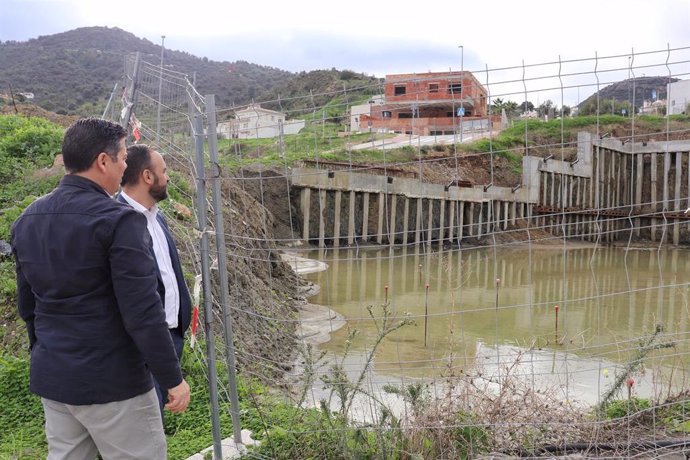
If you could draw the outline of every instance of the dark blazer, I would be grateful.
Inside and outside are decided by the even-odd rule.
[[[184,336],[191,323],[192,303],[190,294],[184,278],[178,252],[170,230],[162,214],[159,212],[156,217],[164,232],[168,244],[171,261],[178,287],[180,303],[178,317],[178,325],[177,330],[180,336]],[[158,291],[161,299],[165,300],[165,289],[157,263],[156,268],[158,279]],[[121,194],[117,194],[116,200],[130,206]],[[151,255],[155,258],[155,253],[151,242],[149,247]]]
[[[114,200],[97,184],[83,177],[66,175],[54,191],[31,204],[13,224],[11,242],[16,259],[18,311],[28,328],[31,352],[30,389],[40,396],[67,404],[86,405],[125,400],[149,391],[153,385],[151,374],[169,389],[182,382],[182,376],[157,289],[156,263],[150,253],[150,240],[144,215]]]

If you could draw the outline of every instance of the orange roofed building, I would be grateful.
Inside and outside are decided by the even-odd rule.
[[[386,75],[384,86],[384,95],[382,103],[370,105],[369,113],[361,113],[356,118],[357,126],[355,130],[360,131],[395,132],[404,134],[423,135],[436,135],[451,134],[480,129],[488,129],[490,120],[487,111],[487,91],[471,73],[466,71],[442,72]]]

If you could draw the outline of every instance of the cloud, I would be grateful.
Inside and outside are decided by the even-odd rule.
[[[0,39],[22,40],[88,26],[118,27],[157,44],[165,34],[165,47],[220,61],[242,60],[295,72],[329,68],[347,69],[381,77],[393,73],[416,73],[464,69],[474,72],[481,83],[488,86],[491,94],[513,99],[551,100],[573,104],[595,91],[597,85],[628,78],[628,56],[635,53],[633,75],[666,75],[670,70],[663,65],[667,57],[655,52],[688,46],[690,25],[690,3],[686,0],[666,0],[652,4],[646,0],[583,0],[567,7],[552,0],[511,1],[507,0],[486,0],[470,7],[453,0],[440,0],[411,8],[398,1],[388,0],[369,1],[355,0],[327,5],[317,0],[242,2],[199,0],[194,2],[123,0],[107,8],[91,0],[0,0]],[[672,75],[690,75],[686,56],[672,58],[686,63],[670,65]],[[645,63],[645,53],[650,53],[654,61]],[[568,76],[579,72],[588,74],[582,77]]]
[[[447,71],[450,62],[457,71],[461,66],[461,51],[455,46],[441,47],[428,41],[407,39],[408,40],[376,39],[369,37],[351,37],[334,34],[322,34],[311,32],[267,36],[263,34],[250,34],[239,36],[220,36],[212,38],[190,38],[185,41],[188,51],[217,60],[242,60],[263,65],[267,65],[291,71],[295,71],[337,68],[353,70],[382,77],[387,73],[438,71]]]

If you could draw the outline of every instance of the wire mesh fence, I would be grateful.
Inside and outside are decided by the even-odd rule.
[[[690,241],[690,220],[681,212],[690,205],[688,118],[663,116],[687,111],[687,101],[674,84],[690,72],[690,47],[661,50],[463,71],[470,77],[440,100],[429,96],[439,91],[429,74],[409,75],[395,83],[350,81],[319,95],[311,91],[224,108],[198,94],[185,75],[131,57],[126,60],[126,88],[120,102],[123,115],[131,107],[130,126],[140,139],[163,150],[173,173],[171,201],[163,206],[189,262],[190,283],[201,273],[204,257],[209,267],[211,309],[201,316],[216,332],[214,350],[202,344],[192,349],[193,358],[208,371],[210,353],[223,365],[232,353],[242,380],[269,382],[295,407],[317,408],[321,416],[299,414],[286,424],[245,384],[240,393],[243,418],[251,410],[260,413],[262,448],[246,452],[247,457],[351,457],[454,458],[493,451],[524,456],[579,451],[594,455],[643,455],[688,448],[687,368],[690,363],[689,264],[684,246]],[[224,411],[236,392],[225,374],[210,371]],[[221,202],[195,197],[200,179],[220,185]],[[227,269],[219,274],[218,243],[227,252]],[[199,222],[199,202],[213,208],[207,222]],[[207,251],[199,245],[201,227],[212,237]],[[588,147],[575,135],[580,129],[590,131]],[[536,159],[533,176],[525,174],[529,157]],[[602,98],[603,89],[614,89],[626,82],[614,96]],[[221,343],[230,318],[234,336]],[[228,278],[226,301],[220,292],[224,273]],[[195,160],[201,137],[202,163]]]

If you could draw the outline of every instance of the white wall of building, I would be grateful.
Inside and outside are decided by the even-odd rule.
[[[350,128],[349,128],[351,132],[361,132],[359,121],[361,115],[371,115],[371,107],[374,105],[382,105],[384,102],[384,95],[377,95],[371,97],[366,104],[355,105],[350,108]]]
[[[687,108],[690,103],[690,80],[681,80],[681,81],[667,84],[667,114],[671,115],[684,113],[688,114]]]
[[[305,120],[288,120],[283,125],[283,134],[285,135],[292,134],[296,134],[300,132],[304,128],[306,123]]]
[[[278,137],[281,133],[281,126],[283,135],[290,134],[297,134],[305,125],[305,120],[294,120],[286,121],[283,113],[262,108],[257,105],[252,105],[245,109],[237,110],[235,113],[236,118],[230,121],[218,123],[217,128],[217,132],[220,137],[229,138],[249,139],[254,138],[269,138]]]

